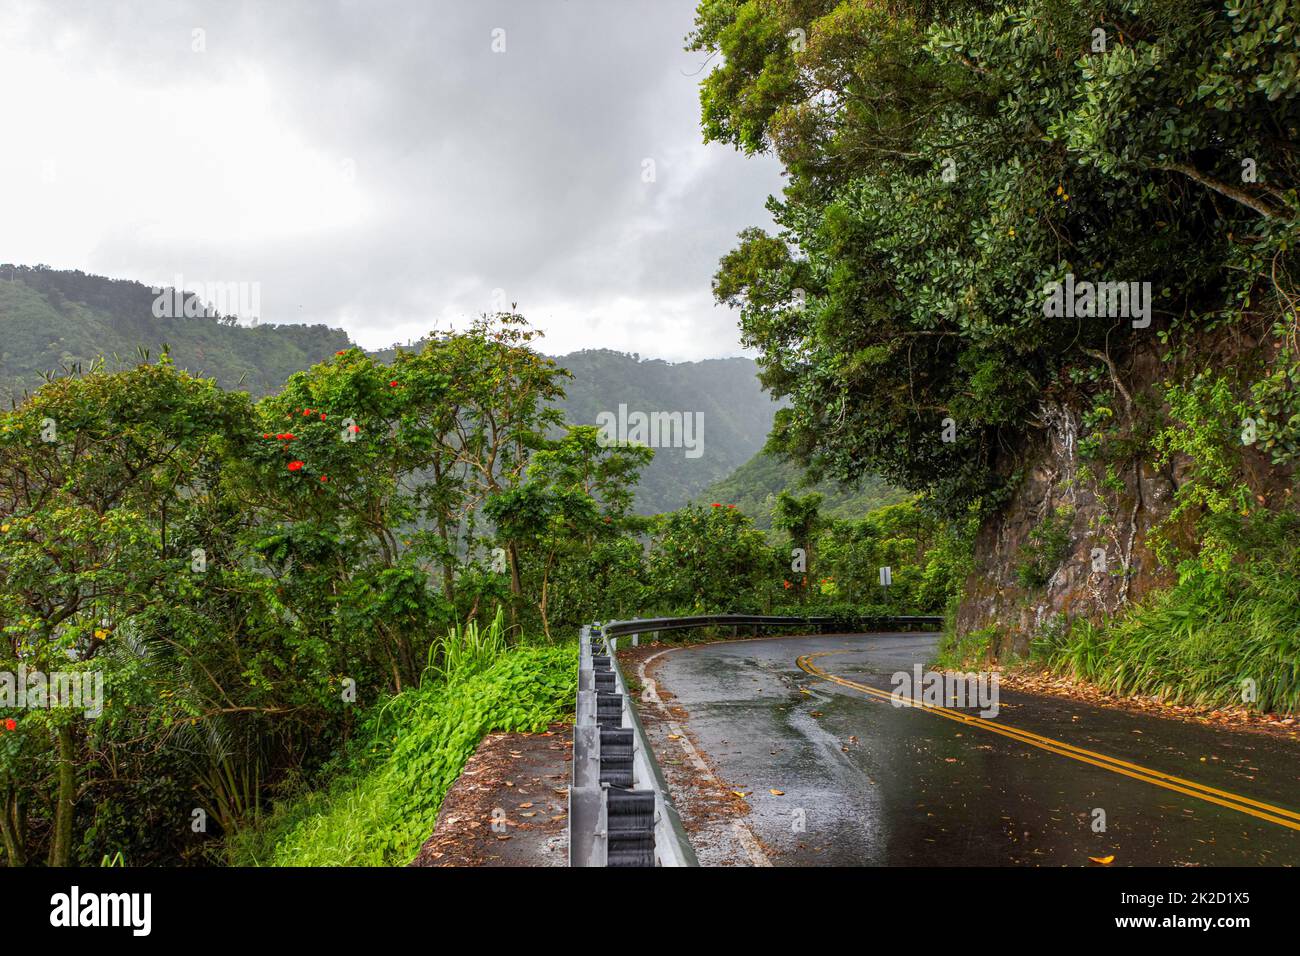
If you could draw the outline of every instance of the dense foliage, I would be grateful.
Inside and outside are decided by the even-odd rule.
[[[1086,620],[1058,621],[1044,631],[1032,648],[1037,659],[1115,693],[1149,695],[1213,708],[1243,706],[1286,713],[1300,712],[1300,520],[1294,515],[1261,516],[1242,533],[1253,558],[1215,570],[1195,558],[1185,562],[1180,580],[1171,590],[1153,594],[1120,619],[1095,624]]]
[[[1015,581],[1024,608],[1034,607],[1077,541],[1072,507],[1049,501],[1025,537],[998,522],[1029,468],[1067,465],[1061,498],[1088,504],[1088,536],[1116,546],[1119,607],[1108,620],[1057,620],[1038,637],[1039,659],[1115,691],[1266,708],[1297,707],[1296,467],[1300,462],[1300,296],[1296,286],[1300,161],[1300,5],[1294,0],[702,0],[688,46],[711,57],[700,95],[705,139],[779,157],[789,178],[783,195],[768,200],[778,231],[746,230],[715,274],[715,296],[741,308],[745,341],[759,350],[763,381],[791,403],[778,414],[771,450],[845,481],[878,475],[953,516],[978,515],[1000,552],[982,558]],[[988,659],[997,626],[950,634],[941,658],[951,664]],[[1154,528],[1138,537],[1136,516],[1152,475],[1171,487]],[[1044,434],[1067,420],[1079,467],[1043,459]],[[1176,586],[1124,607],[1138,551],[1148,580],[1173,578]],[[1070,608],[1078,593],[1052,595]],[[1099,282],[1126,285],[1103,296]]]
[[[432,681],[398,695],[374,711],[358,735],[357,745],[325,769],[325,787],[281,806],[264,827],[242,834],[233,846],[237,864],[286,866],[405,865],[432,831],[444,796],[483,736],[490,731],[539,732],[571,711],[576,685],[577,645],[564,647],[529,647],[455,667],[440,681]]]
[[[769,203],[781,231],[775,236],[749,229],[717,273],[716,296],[742,307],[745,340],[760,350],[764,381],[793,404],[778,415],[777,447],[845,479],[876,473],[906,488],[928,490],[955,514],[975,500],[996,504],[1035,425],[1039,403],[1055,389],[1069,391],[1074,366],[1114,368],[1161,332],[1191,333],[1248,308],[1270,314],[1290,311],[1297,235],[1300,6],[1293,0],[1168,0],[969,2],[962,0],[704,0],[689,45],[720,56],[702,86],[705,138],[780,156],[790,178],[783,197]],[[1081,280],[1151,284],[1150,315],[1048,315],[1046,291],[1069,273]]]

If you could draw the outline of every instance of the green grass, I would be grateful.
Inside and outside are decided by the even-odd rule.
[[[310,866],[405,865],[431,833],[444,796],[483,737],[491,731],[537,732],[572,713],[576,687],[577,647],[518,647],[505,652],[492,663],[462,658],[459,670],[388,700],[370,723],[372,738],[368,757],[323,790],[304,795],[276,809],[270,820],[256,831],[242,833],[231,842],[230,855],[235,865]],[[459,636],[468,653],[496,640],[489,635]]]

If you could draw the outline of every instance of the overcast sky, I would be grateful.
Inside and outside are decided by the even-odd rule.
[[[607,347],[675,360],[740,354],[734,314],[711,301],[709,279],[741,227],[770,224],[762,202],[782,185],[775,161],[742,157],[724,145],[703,145],[698,122],[698,84],[704,57],[681,49],[693,21],[693,0],[312,0],[308,2],[0,2],[0,89],[4,90],[0,262],[42,263],[155,284],[259,282],[262,321],[339,325],[366,348],[383,346],[451,325],[510,301],[547,333],[542,348],[557,354],[585,347]]]

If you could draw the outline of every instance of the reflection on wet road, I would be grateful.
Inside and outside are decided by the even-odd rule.
[[[1300,863],[1300,746],[1287,741],[1069,701],[1001,691],[999,715],[980,727],[955,715],[893,705],[891,675],[930,660],[936,635],[894,634],[786,638],[714,644],[673,650],[654,661],[653,676],[689,714],[685,727],[726,783],[748,793],[749,825],[777,865],[1089,865],[1089,858],[1114,857],[1114,865],[1288,865]]]

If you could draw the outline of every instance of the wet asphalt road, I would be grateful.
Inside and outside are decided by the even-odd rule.
[[[894,635],[785,638],[687,647],[666,654],[654,663],[653,677],[690,714],[685,724],[724,782],[748,793],[749,823],[776,865],[1090,865],[1089,858],[1114,856],[1113,865],[1300,865],[1300,831],[914,708],[901,707],[807,673],[795,664],[800,656],[830,652],[813,660],[823,671],[889,692],[892,674],[929,661],[938,635]],[[1286,810],[1300,812],[1300,746],[1293,742],[1002,689],[996,725],[1009,725]],[[1093,832],[1098,808],[1105,813],[1105,832]]]

